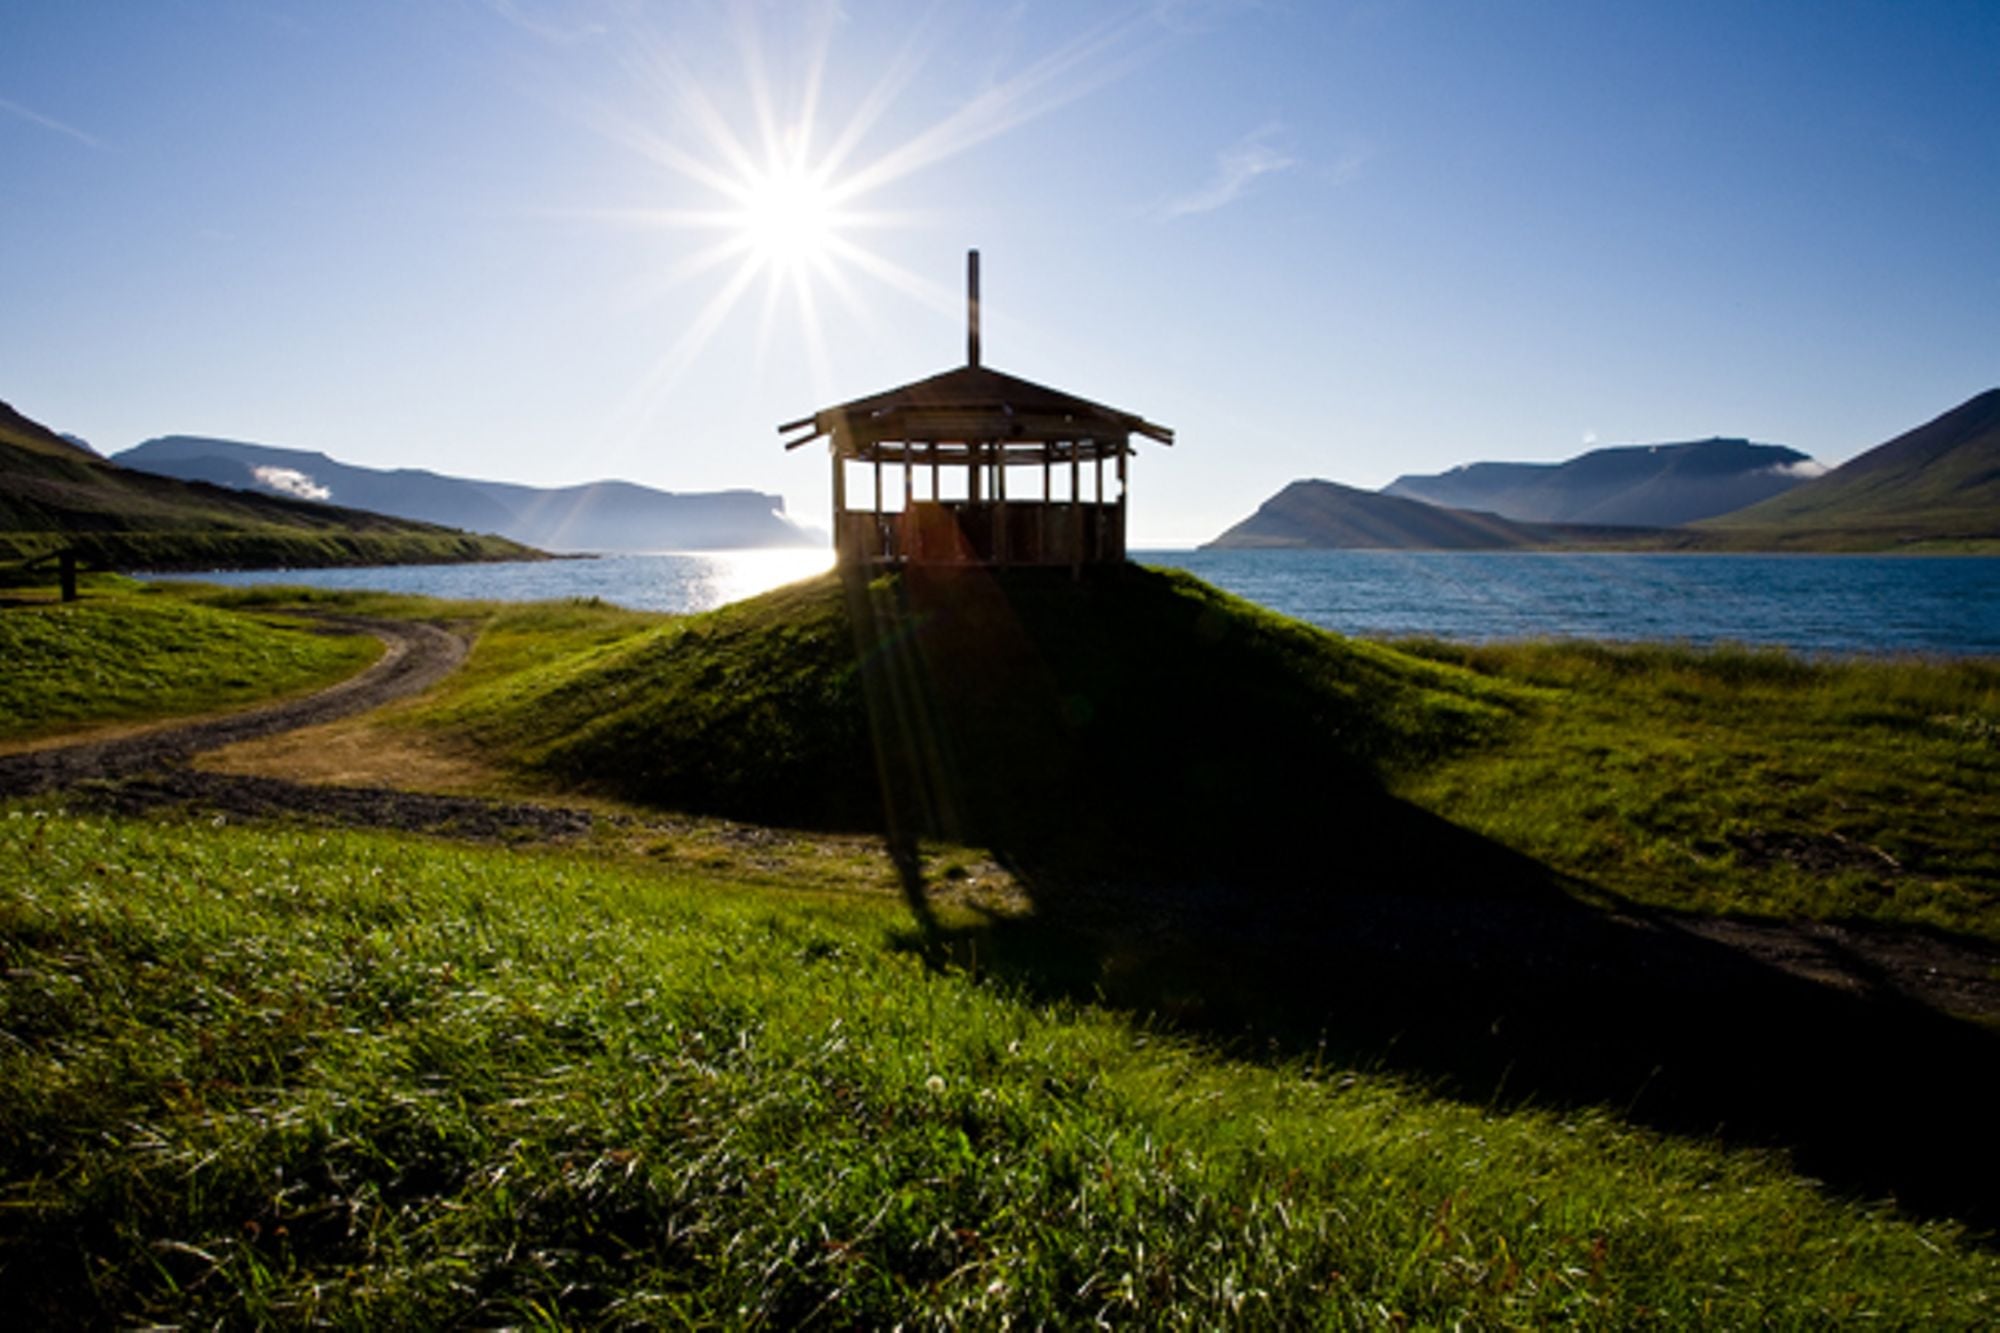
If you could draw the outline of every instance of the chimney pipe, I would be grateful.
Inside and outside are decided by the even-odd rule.
[[[968,251],[967,266],[968,313],[968,365],[978,367],[981,357],[979,251],[973,249]]]

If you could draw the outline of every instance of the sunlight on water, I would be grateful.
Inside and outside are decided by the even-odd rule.
[[[773,549],[720,552],[689,553],[679,558],[702,562],[700,605],[688,609],[705,609],[734,602],[832,569],[834,552],[829,548],[779,548]]]
[[[228,571],[151,577],[186,578],[227,585],[288,584],[334,589],[364,589],[453,599],[523,601],[595,598],[633,609],[684,612],[704,611],[825,572],[834,564],[831,548],[778,548],[749,550],[623,555],[530,562],[427,566],[391,566],[338,569]]]

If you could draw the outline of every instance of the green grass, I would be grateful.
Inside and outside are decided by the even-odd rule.
[[[1314,1063],[1245,1064],[1082,1004],[1038,1004],[966,971],[934,971],[890,944],[897,918],[884,902],[774,892],[599,863],[368,836],[112,822],[15,805],[0,817],[0,1280],[29,1323],[403,1326],[629,1324],[913,1326],[1120,1323],[1148,1327],[1625,1324],[1975,1326],[1994,1320],[2000,1262],[1947,1225],[1910,1223],[1825,1198],[1774,1159],[1636,1132],[1598,1113],[1498,1112],[1454,1104],[1382,1075]]]
[[[183,597],[133,588],[121,580],[94,579],[89,596],[74,603],[33,603],[0,607],[0,728],[0,740],[32,739],[95,724],[143,721],[226,709],[327,684],[361,670],[381,652],[380,643],[366,635],[327,635],[296,621],[240,613],[199,605]]]
[[[1181,574],[1132,568],[1090,580],[970,574],[935,584],[902,578],[846,587],[836,575],[803,582],[721,610],[623,633],[610,621],[601,640],[555,652],[519,671],[497,670],[442,698],[429,717],[438,734],[468,737],[486,753],[531,774],[653,805],[804,824],[880,824],[885,783],[898,817],[925,831],[1016,843],[1050,836],[1054,809],[1082,843],[1134,817],[1183,823],[1189,805],[1278,807],[1473,743],[1507,724],[1510,695],[1475,674],[1333,635],[1278,617]]]
[[[1428,642],[1404,646],[1514,687],[1531,702],[1503,744],[1453,755],[1397,785],[1399,792],[1458,823],[1631,900],[1687,911],[1918,924],[2000,941],[2000,716],[2000,665],[1989,661],[1807,661],[1775,652],[1561,643],[1469,648]]]

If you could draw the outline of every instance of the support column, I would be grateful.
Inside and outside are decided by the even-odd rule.
[[[844,465],[844,458],[837,444],[833,449],[832,499],[835,553],[837,562],[845,556],[844,529],[844,517],[846,505]]]
[[[1084,542],[1086,530],[1085,513],[1080,494],[1080,441],[1072,440],[1070,444],[1070,497],[1072,537],[1072,568],[1073,578],[1080,578],[1081,566],[1084,561]]]
[[[1125,558],[1126,531],[1126,518],[1128,507],[1128,469],[1127,464],[1128,442],[1120,442],[1116,468],[1119,491],[1117,503],[1118,527],[1116,549],[1111,553],[1112,557],[1121,561]]]
[[[1006,471],[1006,447],[1003,441],[994,445],[994,465],[993,488],[995,503],[993,519],[993,541],[995,562],[1003,567],[1009,563],[1011,555],[1007,516]]]

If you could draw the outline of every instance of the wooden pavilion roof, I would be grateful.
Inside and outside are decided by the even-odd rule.
[[[854,457],[882,443],[1089,442],[1101,449],[1122,448],[1131,434],[1140,434],[1166,445],[1173,443],[1173,432],[1138,415],[1115,409],[973,363],[889,390],[817,411],[813,416],[779,426],[779,432],[806,431],[784,442],[790,450],[827,435],[837,451]]]

